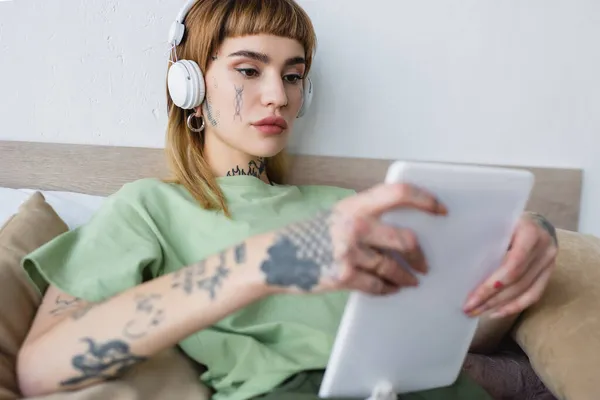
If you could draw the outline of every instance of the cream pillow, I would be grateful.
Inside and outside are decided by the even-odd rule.
[[[18,213],[8,220],[0,230],[0,399],[4,396],[15,398],[18,393],[18,388],[15,372],[16,359],[19,349],[27,334],[41,300],[41,296],[30,283],[26,275],[21,269],[21,259],[27,254],[60,234],[67,231],[67,227],[45,201],[41,194],[37,193],[19,207]]]
[[[561,400],[600,400],[600,238],[568,231],[558,230],[560,249],[557,261],[557,268],[542,299],[524,313],[513,330],[513,337],[529,357],[533,368],[553,394]]]

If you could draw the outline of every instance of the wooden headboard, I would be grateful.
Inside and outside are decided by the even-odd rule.
[[[0,141],[0,187],[70,191],[98,195],[108,195],[119,189],[123,184],[145,177],[165,178],[169,176],[163,149],[98,146]],[[385,160],[298,155],[292,157],[290,184],[324,184],[363,190],[381,181],[391,160]],[[576,231],[578,226],[582,186],[582,171],[577,169],[517,167],[532,171],[537,179],[534,190],[527,208],[542,213],[559,228]]]

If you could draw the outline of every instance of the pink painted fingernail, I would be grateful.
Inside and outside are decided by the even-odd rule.
[[[505,286],[504,285],[501,281],[497,281],[495,282],[493,287],[496,289],[501,289]]]

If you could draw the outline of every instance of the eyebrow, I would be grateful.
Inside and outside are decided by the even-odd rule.
[[[266,54],[248,50],[241,50],[230,54],[229,57],[244,57],[252,59],[261,62],[265,64],[269,64],[271,62],[271,58]],[[286,60],[284,64],[286,66],[291,66],[301,64],[306,64],[306,59],[303,57],[293,57]]]

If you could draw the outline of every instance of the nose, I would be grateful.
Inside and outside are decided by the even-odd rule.
[[[268,107],[272,107],[278,109],[287,105],[288,101],[287,94],[285,88],[284,82],[279,74],[273,74],[273,76],[265,77],[263,85],[262,101],[264,106]]]

